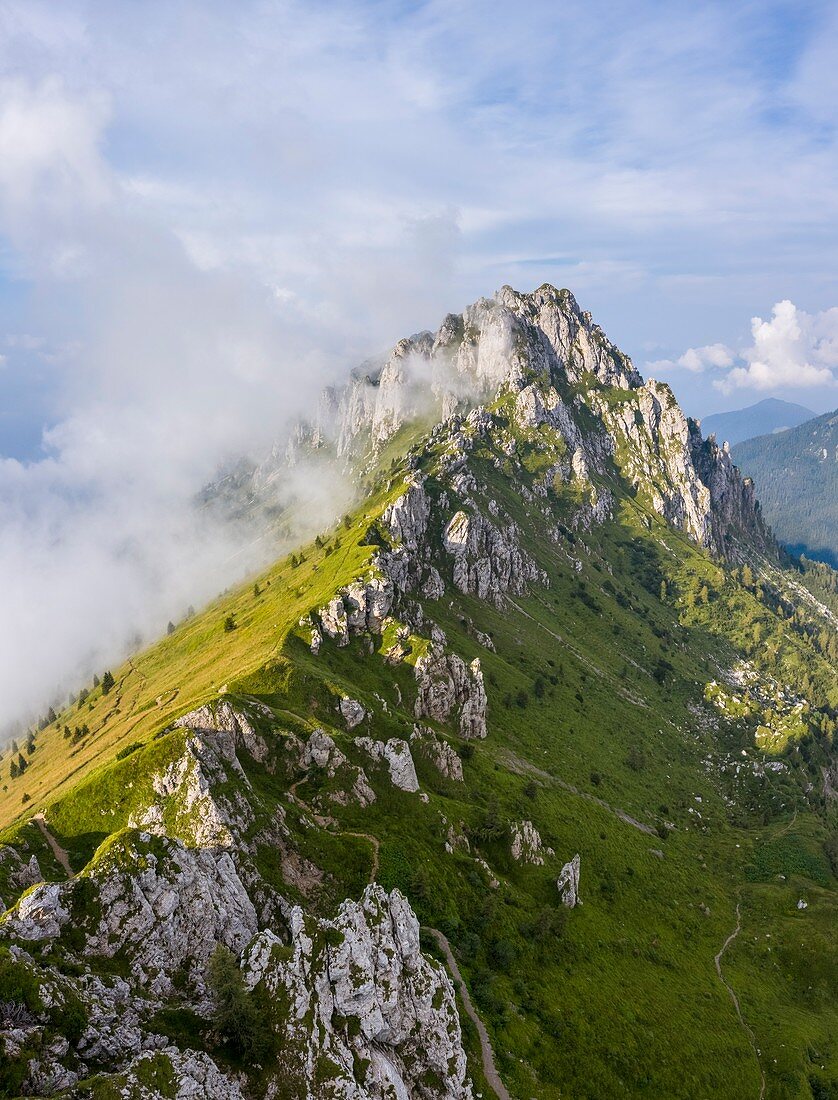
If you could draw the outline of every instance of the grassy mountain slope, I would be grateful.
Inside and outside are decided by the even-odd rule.
[[[763,436],[738,444],[734,451],[735,460],[756,483],[765,514],[777,536],[791,551],[838,567],[838,415],[833,411],[778,435]]]
[[[4,841],[44,856],[44,871],[61,877],[30,817],[40,809],[77,871],[89,870],[153,797],[154,780],[182,753],[185,734],[171,720],[219,694],[243,707],[261,706],[254,721],[270,750],[266,759],[241,756],[257,816],[247,832],[261,878],[312,912],[329,913],[344,896],[358,896],[368,877],[405,893],[424,924],[447,935],[490,1036],[500,1074],[513,1097],[757,1097],[810,1099],[838,1094],[838,894],[835,809],[825,793],[822,769],[832,766],[838,689],[829,617],[817,601],[800,595],[798,579],[755,550],[744,564],[722,564],[657,514],[653,487],[636,489],[627,478],[636,456],[619,448],[590,483],[553,477],[546,495],[537,491],[565,444],[547,428],[520,428],[505,398],[493,405],[493,431],[474,440],[466,465],[477,487],[453,490],[443,473],[448,438],[403,436],[386,453],[364,505],[321,540],[225,596],[117,671],[108,696],[98,689],[40,733],[25,773],[3,790]],[[442,596],[412,595],[378,634],[362,633],[339,647],[327,635],[315,655],[306,617],[375,565],[374,554],[391,543],[381,514],[419,475],[437,510],[490,513],[490,503],[515,521],[523,551],[546,577],[494,603],[454,587],[438,534],[433,552],[446,581]],[[396,788],[354,741],[354,735],[409,738],[415,721],[416,663],[431,645],[420,617],[445,631],[447,651],[481,663],[488,699],[488,737],[463,741],[453,721],[421,720],[460,756],[465,781],[444,777],[416,744],[413,755],[424,800]],[[330,799],[348,779],[299,762],[294,746],[318,727],[329,732],[352,766],[364,768],[377,797],[372,805]],[[543,864],[526,865],[511,855],[511,825],[531,820],[544,843]],[[576,852],[581,856],[580,907],[560,906],[555,877]],[[573,524],[585,499],[612,493],[614,514],[598,523]],[[293,853],[264,842],[262,829],[280,807],[293,837]],[[360,701],[369,717],[350,735],[336,708],[343,695]],[[599,399],[632,412],[635,394],[599,388]],[[91,733],[74,745],[61,731],[83,719]],[[174,1040],[213,1047],[211,1035],[195,1028]],[[469,1066],[481,1086],[474,1035]],[[183,820],[171,818],[166,828],[185,837]],[[740,1000],[743,1025],[725,982]],[[298,874],[303,861],[319,874]]]

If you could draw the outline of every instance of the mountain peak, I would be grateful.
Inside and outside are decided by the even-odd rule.
[[[700,423],[705,434],[713,434],[718,438],[734,445],[748,439],[789,429],[817,415],[805,406],[770,397],[744,408],[709,415],[703,418]]]

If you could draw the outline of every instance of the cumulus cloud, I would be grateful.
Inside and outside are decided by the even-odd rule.
[[[715,382],[724,393],[737,388],[750,388],[766,391],[787,387],[807,388],[835,384],[838,365],[838,307],[813,315],[800,310],[788,299],[774,305],[770,321],[755,316],[751,323],[754,344],[743,353],[744,365],[734,367],[726,376]]]
[[[721,343],[690,349],[676,359],[662,359],[646,363],[646,370],[652,373],[685,370],[695,374],[711,373],[714,387],[728,394],[739,388],[769,391],[792,388],[832,387],[838,382],[838,307],[812,314],[799,310],[789,299],[774,304],[770,320],[754,317],[751,322],[752,344],[739,352]]]
[[[695,348],[690,348],[676,360],[665,359],[653,361],[646,364],[646,369],[653,373],[662,370],[675,370],[682,369],[694,373],[702,373],[707,370],[714,368],[718,369],[730,367],[735,363],[735,353],[724,344],[718,343]]]

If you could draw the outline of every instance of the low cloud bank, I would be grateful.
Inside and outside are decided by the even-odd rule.
[[[210,262],[115,173],[103,153],[108,123],[108,104],[49,82],[0,86],[0,230],[11,244],[22,275],[37,289],[26,322],[35,329],[27,350],[54,349],[56,422],[45,436],[43,458],[29,462],[0,457],[0,732],[37,715],[104,668],[208,598],[345,509],[348,488],[335,473],[303,465],[274,490],[308,499],[304,522],[281,535],[259,535],[252,524],[224,522],[218,509],[196,507],[196,496],[227,462],[242,457],[257,460],[315,407],[323,385],[345,380],[349,368],[402,324],[412,288],[442,262],[436,221],[409,224],[399,247],[373,261],[352,250],[330,254],[316,292],[304,298],[276,287],[249,266],[232,262]],[[362,314],[354,296],[367,285],[376,314]]]

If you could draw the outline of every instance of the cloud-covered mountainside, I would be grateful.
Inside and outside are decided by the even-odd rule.
[[[838,567],[838,410],[808,421],[778,436],[763,436],[738,444],[735,453],[737,462],[756,480],[767,518],[779,539],[793,551]]]
[[[838,596],[831,571],[787,564],[764,522],[751,484],[681,411],[667,386],[645,381],[569,293],[546,285],[529,295],[506,288],[404,341],[322,397],[321,410],[259,464],[241,464],[204,497],[220,520],[272,526],[270,484],[287,470],[343,470],[358,494],[340,521],[171,628],[158,642],[82,688],[3,754],[0,796],[0,1090],[7,1095],[377,1100],[616,1096],[822,1098],[838,1083],[836,744],[838,709]]]

